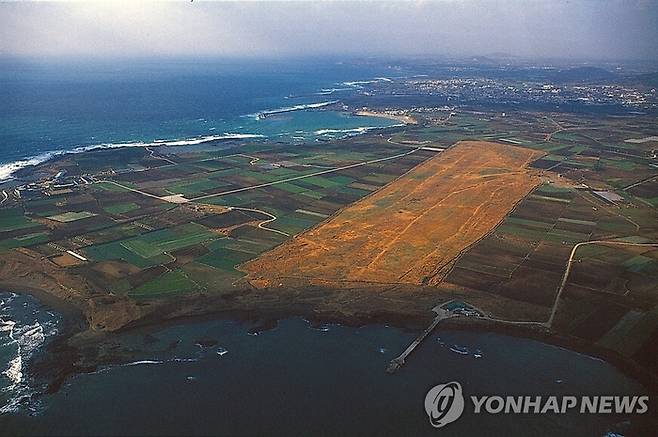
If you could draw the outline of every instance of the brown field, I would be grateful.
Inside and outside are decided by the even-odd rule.
[[[457,257],[467,248],[485,235],[502,220],[518,201],[529,193],[541,180],[536,173],[527,168],[528,164],[541,156],[541,152],[492,142],[463,141],[441,154],[419,165],[397,180],[370,196],[344,209],[324,223],[297,236],[284,244],[241,266],[254,285],[263,286],[284,284],[288,281],[308,280],[335,283],[406,283],[420,285],[434,285],[439,283]]]
[[[61,267],[68,267],[77,266],[83,264],[83,261],[79,260],[79,259],[74,257],[67,253],[62,254],[62,255],[52,258],[52,261],[56,264]]]

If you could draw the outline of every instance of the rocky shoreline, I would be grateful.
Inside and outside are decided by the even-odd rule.
[[[218,319],[233,320],[249,323],[251,332],[259,332],[275,328],[280,320],[295,317],[305,318],[313,325],[336,324],[353,327],[384,324],[415,333],[425,328],[434,315],[429,311],[425,314],[407,314],[383,311],[370,313],[354,314],[317,310],[291,305],[287,308],[273,306],[261,309],[232,309],[221,306],[206,296],[189,298],[184,309],[174,311],[163,305],[145,317],[136,319],[116,331],[96,330],[89,326],[83,310],[71,303],[36,288],[16,287],[4,282],[0,287],[14,292],[30,294],[64,316],[64,328],[35,361],[29,364],[29,370],[34,376],[48,382],[46,394],[57,392],[65,381],[77,374],[94,372],[100,367],[127,363],[135,359],[129,350],[120,347],[123,334],[148,333],[173,325]],[[475,318],[459,317],[444,321],[439,329],[490,332],[535,340],[605,360],[626,375],[638,381],[651,393],[658,393],[658,377],[634,361],[608,350],[575,338],[567,337],[535,327],[527,326],[514,326]]]

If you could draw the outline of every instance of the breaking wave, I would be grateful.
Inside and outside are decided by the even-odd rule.
[[[102,367],[95,371],[89,374],[99,374],[107,372],[118,367],[126,367],[147,366],[151,366],[168,364],[173,363],[191,363],[200,361],[200,358],[174,358],[170,359],[148,359],[140,360],[119,364],[110,365]]]
[[[278,114],[283,113],[319,108],[335,104],[339,102],[338,100],[330,100],[332,101],[318,102],[319,103],[301,104],[297,105],[288,107],[284,107],[270,110],[266,110],[260,111],[256,113],[250,114],[247,116],[259,119],[261,119],[265,117]]]
[[[354,90],[353,89],[353,87],[341,87],[339,88],[323,88],[318,92],[315,94],[320,95],[330,95],[337,92],[348,91]]]
[[[94,150],[111,149],[115,148],[136,147],[163,146],[179,146],[196,145],[214,141],[244,139],[249,139],[264,138],[264,136],[259,134],[237,133],[225,133],[222,135],[214,135],[202,136],[184,139],[156,140],[149,142],[142,141],[132,142],[104,143],[78,147],[68,150],[53,151],[45,152],[36,156],[4,164],[0,164],[0,182],[11,179],[14,173],[19,170],[28,167],[37,165],[50,160],[56,157],[69,154],[76,154]]]
[[[320,136],[325,135],[329,135],[333,136],[338,134],[343,134],[343,136],[347,136],[358,135],[366,133],[372,130],[386,129],[394,127],[398,127],[405,126],[404,124],[393,124],[395,125],[381,126],[369,126],[353,128],[343,129],[324,129],[316,130],[313,134]]]
[[[222,135],[213,135],[200,137],[191,139],[177,140],[156,140],[150,144],[144,144],[145,146],[154,145],[181,146],[190,145],[196,145],[208,142],[223,140],[240,139],[247,139],[264,138],[264,135],[258,134],[226,133]]]
[[[0,364],[6,367],[0,373],[0,414],[16,411],[24,399],[30,397],[33,392],[30,382],[26,377],[25,366],[28,361],[45,342],[47,338],[55,335],[58,331],[57,327],[58,319],[50,315],[52,313],[40,311],[33,307],[38,304],[22,296],[16,304],[11,305],[19,296],[13,293],[1,293],[0,295],[7,296],[0,300],[0,335],[2,352],[11,356],[8,362]]]
[[[383,82],[393,82],[393,80],[389,78],[385,77],[376,77],[376,78],[369,80],[350,81],[342,82],[343,85],[353,88],[362,88],[363,85],[365,85]]]

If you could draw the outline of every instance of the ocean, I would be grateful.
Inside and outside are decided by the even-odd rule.
[[[222,138],[266,139],[274,141],[300,142],[362,133],[368,130],[395,125],[395,121],[383,118],[357,117],[342,111],[304,111],[340,101],[341,96],[355,91],[362,80],[385,80],[387,74],[399,77],[405,73],[380,67],[332,62],[287,61],[251,62],[163,60],[110,61],[34,61],[5,59],[0,62],[0,174],[0,181],[8,179],[19,168],[38,163],[64,152],[81,151],[99,147],[138,146],[146,144],[193,144],[206,140]]]
[[[0,290],[0,416],[4,414],[18,411],[29,412],[36,410],[38,403],[24,403],[35,393],[44,388],[35,385],[35,381],[29,377],[27,369],[29,362],[37,354],[43,352],[46,345],[58,332],[62,321],[61,316],[45,307],[29,295],[24,295]]]
[[[576,411],[561,415],[476,415],[467,410],[461,418],[442,431],[431,427],[424,409],[424,396],[433,385],[450,381],[460,381],[466,395],[560,395],[643,394],[642,387],[602,360],[536,341],[497,334],[437,329],[409,359],[406,365],[393,376],[385,372],[387,364],[415,338],[416,333],[378,324],[357,328],[336,325],[314,326],[300,318],[282,320],[276,328],[254,334],[248,324],[227,320],[202,321],[129,334],[122,342],[140,353],[131,362],[72,377],[59,392],[38,398],[40,403],[30,412],[20,411],[0,416],[0,434],[11,435],[164,435],[436,435],[444,430],[447,435],[478,436],[485,435],[590,436],[625,435],[629,418],[615,415],[582,415]]]

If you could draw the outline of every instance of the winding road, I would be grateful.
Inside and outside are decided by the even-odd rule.
[[[230,210],[236,210],[252,212],[261,213],[271,218],[260,222],[257,226],[258,228],[280,234],[288,237],[291,235],[282,231],[263,226],[274,221],[278,218],[272,214],[262,210],[249,208],[230,206],[226,207]]]
[[[416,152],[422,149],[422,147],[417,147],[410,151],[383,158],[376,159],[324,170],[305,175],[292,177],[276,181],[249,186],[218,193],[209,194],[189,199],[185,199],[185,202],[198,202],[203,200],[256,189],[271,186],[302,179],[326,174],[367,165],[400,158]],[[182,203],[182,197],[170,196],[161,197],[135,188],[130,187],[115,181],[105,179],[97,182],[109,183],[129,191],[134,192],[152,198],[171,203]],[[263,210],[231,206],[226,207],[230,209],[254,212],[264,214],[270,218],[257,224],[258,228],[290,237],[288,233],[272,228],[264,226],[278,219],[274,215]],[[250,165],[254,165],[260,158],[242,154],[235,154],[234,156],[242,156],[251,159]],[[176,197],[176,202],[172,199]]]

